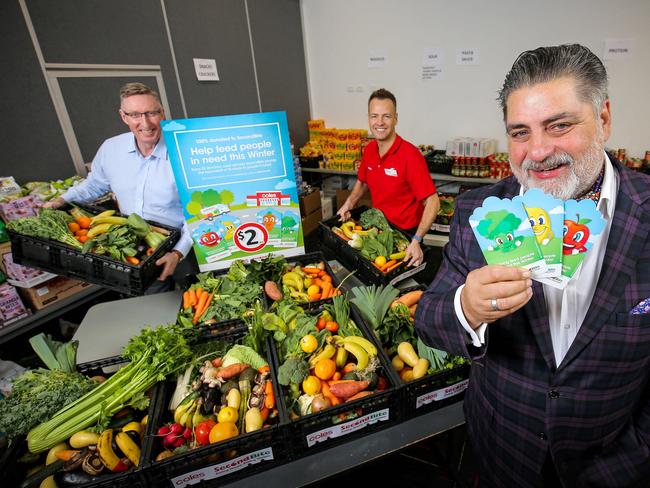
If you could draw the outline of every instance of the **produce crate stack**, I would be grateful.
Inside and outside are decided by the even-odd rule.
[[[146,222],[135,214],[126,218],[112,211],[103,212],[99,209],[75,206],[67,211],[43,209],[38,217],[34,217],[13,221],[8,226],[14,262],[105,287],[129,295],[141,295],[159,276],[160,268],[154,263],[173,247],[181,235],[177,229],[153,222]],[[162,234],[165,239],[157,239],[154,245],[136,244],[154,234]],[[131,240],[131,231],[143,234],[134,244]],[[145,229],[131,224],[136,216],[139,224],[148,225]],[[87,246],[85,242],[96,242],[97,246]],[[145,255],[140,252],[148,248],[152,250]],[[104,254],[97,254],[100,248],[104,250]]]
[[[143,472],[149,486],[185,486],[199,481],[217,483],[230,482],[279,465],[289,460],[286,444],[286,416],[278,408],[274,418],[258,418],[267,404],[267,395],[258,398],[263,398],[261,406],[252,406],[252,400],[259,388],[274,399],[278,399],[276,376],[273,364],[269,362],[269,368],[246,365],[245,369],[238,369],[231,374],[228,368],[238,368],[240,364],[235,363],[220,370],[215,365],[216,357],[208,357],[200,378],[201,388],[175,402],[173,415],[169,408],[178,386],[176,381],[168,381],[160,384],[155,393],[153,401],[153,412],[150,416],[146,436],[145,466]],[[247,331],[241,329],[222,333],[209,339],[210,343],[222,347],[226,353],[223,357],[223,365],[228,361],[228,352],[241,342]],[[181,453],[172,453],[171,449],[190,443],[183,435],[183,429],[193,431],[198,446]],[[216,423],[208,417],[212,403],[219,406],[226,402],[228,407],[219,411]],[[215,376],[228,373],[228,378]],[[180,425],[178,434],[173,430]]]
[[[468,384],[469,370],[469,363],[463,359],[425,346],[417,337],[413,324],[415,309],[424,289],[422,284],[400,290],[389,286],[352,288],[351,301],[360,318],[360,325],[366,334],[376,339],[384,352],[388,353],[391,366],[390,373],[401,393],[401,407],[400,416],[404,419],[423,414],[462,400]],[[385,314],[377,317],[378,310],[385,310]]]
[[[358,329],[356,333],[350,334],[354,329],[345,329],[337,323],[343,321],[337,314],[337,307],[334,305],[325,309],[310,311],[306,317],[299,318],[291,334],[281,341],[276,341],[271,351],[280,386],[279,403],[291,419],[288,426],[293,459],[297,459],[389,427],[399,422],[400,397],[389,375],[389,362],[372,338],[364,337]],[[351,315],[353,325],[359,320],[355,315]],[[372,364],[374,370],[365,369]],[[297,341],[304,331],[309,331]],[[303,378],[302,382],[297,383],[297,378]]]
[[[379,284],[395,284],[417,274],[425,268],[429,251],[428,247],[422,248],[425,256],[422,264],[408,269],[402,261],[403,257],[396,249],[388,250],[390,254],[385,257],[384,264],[391,264],[387,261],[392,261],[393,266],[383,271],[379,268],[377,263],[363,256],[360,251],[353,246],[352,234],[360,232],[356,230],[348,230],[342,228],[350,223],[340,223],[339,217],[335,216],[320,223],[323,242],[346,268],[357,271],[360,278],[365,282]],[[362,206],[352,210],[351,215],[353,222],[358,223],[361,215],[369,209]],[[409,238],[400,233],[402,240],[408,244]],[[366,230],[361,230],[361,234],[369,232]]]

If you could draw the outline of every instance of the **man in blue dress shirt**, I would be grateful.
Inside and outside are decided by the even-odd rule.
[[[164,112],[158,93],[142,83],[127,83],[120,91],[121,106],[119,112],[122,119],[131,131],[108,139],[100,147],[93,161],[91,171],[84,182],[71,188],[59,198],[49,202],[44,206],[55,208],[69,202],[90,202],[110,191],[115,195],[121,213],[127,215],[134,212],[146,219],[182,229],[181,237],[172,250],[160,258],[155,264],[163,267],[158,280],[147,290],[148,294],[174,289],[174,282],[172,276],[178,264],[190,252],[192,240],[184,220],[182,208],[161,129],[160,123],[164,118]]]

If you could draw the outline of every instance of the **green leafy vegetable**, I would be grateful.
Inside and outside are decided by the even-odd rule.
[[[41,333],[30,338],[29,341],[33,349],[39,357],[50,370],[57,369],[70,373],[76,372],[76,357],[78,345],[78,341],[72,341],[65,343],[53,340],[50,336]]]
[[[251,260],[247,268],[248,272],[249,272],[248,279],[256,283],[262,283],[269,281],[279,282],[286,261],[283,256],[276,256],[269,254],[268,256],[260,260]]]
[[[46,422],[58,411],[65,406],[74,402],[96,387],[97,383],[76,372],[67,372],[57,369],[52,370],[39,369],[28,371],[14,379],[11,394],[7,397],[0,400],[0,432],[5,432],[10,439],[28,433],[29,429],[42,422]]]
[[[67,224],[74,220],[70,215],[63,211],[45,208],[42,208],[38,216],[34,217],[27,217],[11,221],[7,224],[7,228],[18,233],[30,236],[54,240],[67,244],[75,248],[81,249],[82,245],[69,231]]]
[[[244,345],[234,345],[226,354],[223,358],[222,366],[226,367],[232,364],[240,363],[244,363],[249,365],[255,369],[258,369],[268,364],[266,360],[259,355],[256,351],[249,347]]]
[[[279,384],[286,386],[293,384],[299,385],[309,374],[309,366],[308,362],[302,359],[294,358],[288,358],[278,369],[278,380]]]
[[[377,329],[381,323],[393,300],[395,300],[399,294],[399,290],[390,285],[382,286],[371,285],[369,286],[356,287],[351,290],[354,296],[350,301],[355,304],[365,319],[369,322],[373,329]]]
[[[375,208],[371,208],[371,209],[364,211],[360,216],[359,220],[361,225],[364,229],[368,229],[372,227],[375,227],[380,230],[385,231],[391,230],[390,225],[384,215],[381,211]]]
[[[116,412],[129,405],[141,410],[147,407],[149,400],[144,393],[157,382],[184,369],[193,355],[183,335],[174,326],[161,326],[155,329],[144,328],[139,335],[131,338],[122,355],[131,362],[87,394],[62,408],[49,420],[33,428],[27,436],[29,450],[34,453],[45,451],[60,442],[67,439],[75,432],[96,425],[97,430],[102,429]]]

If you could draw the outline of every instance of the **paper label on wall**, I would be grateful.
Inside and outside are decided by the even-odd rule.
[[[270,253],[292,256],[304,254],[304,244],[294,168],[285,112],[261,113],[165,121],[161,124],[187,225],[193,239],[195,254],[201,271],[226,268],[235,260],[261,257]]]
[[[307,446],[310,447],[319,442],[346,435],[364,428],[379,421],[384,421],[388,420],[390,415],[389,408],[386,408],[355,419],[350,421],[329,427],[312,433],[306,436]]]
[[[444,62],[444,50],[441,48],[432,47],[428,48],[425,48],[423,52],[422,63],[422,67],[430,67],[441,66]]]
[[[219,81],[219,78],[215,59],[209,59],[193,58],[197,80],[202,81]]]
[[[382,52],[371,51],[369,55],[368,62],[368,68],[384,68],[387,58],[386,54]]]
[[[479,49],[475,48],[465,48],[463,49],[459,49],[456,56],[456,65],[479,65],[480,63]]]
[[[603,59],[608,60],[622,59],[631,58],[633,54],[633,50],[635,42],[633,38],[619,39],[613,39],[605,39],[605,48],[604,50]]]
[[[269,447],[224,462],[183,474],[170,480],[172,486],[181,488],[190,485],[227,475],[263,461],[270,461],[274,459],[273,454],[273,449]]]

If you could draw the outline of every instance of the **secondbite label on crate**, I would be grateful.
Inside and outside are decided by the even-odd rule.
[[[262,461],[270,461],[274,459],[273,454],[273,449],[269,447],[224,462],[183,474],[170,480],[173,486],[178,487],[182,487],[193,484],[227,475]]]
[[[464,391],[468,387],[469,379],[464,380],[454,384],[425,394],[416,398],[416,409],[421,407],[434,401],[440,401],[458,394]]]
[[[336,438],[362,429],[379,421],[385,421],[389,419],[389,408],[377,411],[347,422],[329,427],[312,433],[306,436],[307,443],[308,447],[311,447],[317,443],[330,439]]]

